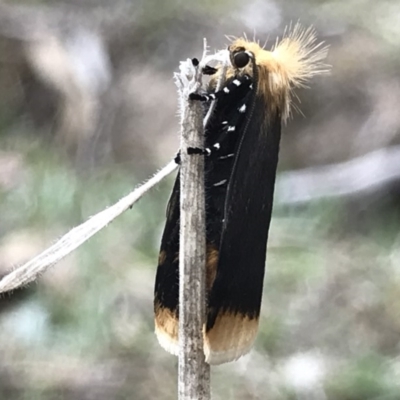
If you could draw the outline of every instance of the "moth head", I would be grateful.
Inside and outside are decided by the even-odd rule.
[[[327,55],[327,46],[317,41],[315,32],[313,28],[303,28],[299,23],[287,29],[282,39],[278,40],[269,52],[255,42],[249,41],[245,38],[235,38],[228,48],[232,65],[232,70],[228,71],[228,75],[241,74],[245,73],[253,77],[253,64],[257,69],[257,94],[263,97],[266,103],[279,111],[285,121],[291,113],[293,92],[297,88],[306,87],[309,80],[316,75],[323,74],[329,72],[329,66],[323,63]]]
[[[254,54],[247,50],[243,47],[239,46],[240,47],[236,47],[232,45],[228,49],[230,54],[230,58],[232,66],[237,69],[241,69],[246,67],[249,64],[250,60],[254,60]]]

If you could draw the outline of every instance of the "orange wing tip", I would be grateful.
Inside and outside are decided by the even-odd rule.
[[[179,351],[179,340],[178,336],[179,328],[179,323],[178,319],[171,310],[164,308],[159,308],[155,314],[155,333],[160,345],[168,352],[174,355],[178,355]]]
[[[178,355],[179,351],[179,341],[167,334],[164,330],[159,329],[158,330],[156,326],[155,333],[156,335],[159,343],[161,347],[165,349],[168,352],[176,356]]]
[[[207,363],[216,365],[234,361],[246,354],[250,351],[254,343],[258,329],[258,318],[251,318],[242,314],[227,314],[229,313],[218,316],[214,325],[209,331],[204,334],[204,351]]]
[[[258,329],[258,318],[251,318],[243,314],[233,314],[227,313],[218,316],[214,325],[208,332],[204,332],[204,352],[206,362],[213,365],[218,365],[236,360],[249,352],[254,344]],[[164,308],[158,308],[155,314],[155,331],[159,344],[168,352],[177,356],[179,352],[179,320],[171,310]]]

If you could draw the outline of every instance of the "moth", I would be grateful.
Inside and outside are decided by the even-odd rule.
[[[258,328],[265,268],[268,235],[271,217],[282,125],[290,115],[294,88],[304,87],[310,78],[327,71],[323,62],[328,49],[318,42],[313,28],[304,29],[298,24],[289,32],[268,52],[257,43],[243,38],[234,39],[228,47],[231,63],[227,71],[225,85],[219,92],[214,91],[222,68],[205,67],[204,73],[212,76],[204,94],[191,93],[191,101],[203,101],[205,113],[212,99],[216,101],[216,107],[205,129],[205,152],[206,248],[206,283],[207,311],[206,322],[203,330],[206,361],[211,364],[219,364],[235,360],[249,352],[255,340]],[[180,187],[179,172],[167,207],[167,219],[162,238],[155,284],[155,331],[161,346],[173,354],[178,354],[179,276],[179,234],[180,212],[179,207]]]

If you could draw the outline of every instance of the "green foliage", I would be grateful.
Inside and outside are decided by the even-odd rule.
[[[387,382],[388,368],[387,360],[376,354],[364,355],[359,360],[354,360],[339,371],[337,375],[333,376],[326,386],[329,394],[328,399],[355,400],[396,400],[400,399],[400,395],[399,388],[394,387],[392,383]]]

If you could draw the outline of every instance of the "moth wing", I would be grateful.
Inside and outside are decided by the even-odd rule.
[[[180,175],[178,173],[167,208],[167,219],[162,238],[155,283],[154,302],[155,324],[155,331],[160,344],[164,348],[172,354],[178,354],[178,333],[179,323],[178,319],[179,311],[179,235],[180,213]]]
[[[216,276],[209,297],[207,322],[204,335],[206,360],[213,365],[235,360],[249,351],[256,337],[262,294],[268,234],[270,224],[281,129],[281,116],[277,113],[271,117],[265,103],[257,96],[252,114],[248,122],[239,146],[228,186],[225,204],[225,215],[223,224]]]

